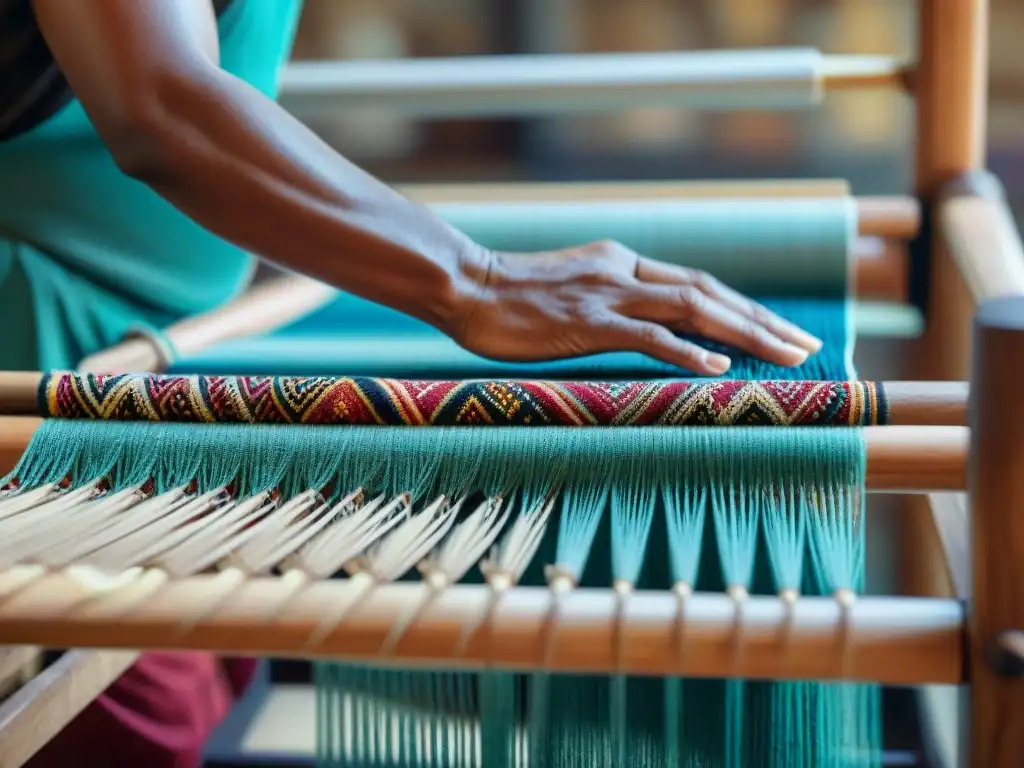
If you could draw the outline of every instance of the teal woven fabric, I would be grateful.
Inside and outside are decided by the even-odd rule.
[[[315,315],[272,335],[234,341],[174,362],[170,373],[258,375],[341,375],[439,379],[448,378],[651,379],[685,376],[687,372],[633,352],[610,353],[542,363],[507,363],[476,356],[424,323],[349,295],[343,295]],[[844,300],[768,299],[765,304],[826,342],[822,351],[797,368],[781,368],[729,350],[734,360],[730,378],[755,379],[830,380],[853,377],[847,367],[849,310]],[[706,348],[720,348],[697,338]]]
[[[650,257],[706,270],[807,329],[826,342],[824,351],[797,369],[780,369],[740,356],[729,376],[740,378],[830,379],[849,376],[849,252],[857,230],[855,206],[850,199],[820,200],[733,200],[652,204],[442,206],[437,210],[452,223],[489,247],[520,252],[537,252],[600,239],[615,239]],[[425,323],[344,293],[338,298],[323,309],[273,334],[224,344],[173,364],[172,373],[201,373],[389,376],[403,378],[480,378],[484,377],[561,378],[658,378],[686,373],[632,353],[614,353],[540,364],[508,364],[472,355]]]

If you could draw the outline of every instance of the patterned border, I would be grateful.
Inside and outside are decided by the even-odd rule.
[[[59,373],[45,375],[39,388],[39,406],[42,416],[55,418],[202,423],[244,423],[415,426],[699,426],[863,426],[887,424],[888,412],[883,386],[869,382],[706,380],[601,383],[524,381],[426,381],[336,377],[248,377],[137,375],[87,375]]]

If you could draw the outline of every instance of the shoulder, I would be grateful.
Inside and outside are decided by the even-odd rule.
[[[0,142],[13,138],[32,129],[46,121],[73,99],[73,94],[51,53],[39,29],[33,10],[32,0],[0,0]],[[218,18],[232,6],[247,0],[210,0]]]
[[[0,142],[28,130],[49,117],[71,99],[68,87],[56,66],[36,23],[31,0],[0,0]]]

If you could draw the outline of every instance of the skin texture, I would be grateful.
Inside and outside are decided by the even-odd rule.
[[[39,25],[56,59],[122,171],[145,183],[204,228],[252,253],[430,323],[472,352],[494,359],[528,361],[565,358],[607,351],[637,351],[707,376],[726,373],[730,360],[677,338],[672,331],[696,334],[743,350],[780,365],[798,365],[821,347],[819,341],[704,274],[651,261],[614,242],[600,242],[544,254],[491,253],[344,159],[277,104],[219,68],[216,21],[208,0],[33,0]]]

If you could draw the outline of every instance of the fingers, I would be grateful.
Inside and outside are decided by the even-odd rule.
[[[696,333],[705,338],[736,348],[773,364],[790,367],[802,364],[808,358],[808,351],[781,339],[750,317],[742,315],[692,286],[645,286],[638,290],[636,299],[621,306],[618,310],[632,318],[654,322],[679,331]]]
[[[722,283],[706,273],[642,258],[638,261],[637,278],[643,282],[671,285],[691,285],[741,316],[752,320],[779,339],[814,354],[821,349],[822,343],[819,339]]]
[[[719,376],[727,372],[732,363],[728,357],[710,352],[691,342],[678,338],[669,329],[655,323],[624,318],[612,325],[604,336],[615,348],[636,351],[663,362],[706,376]]]

